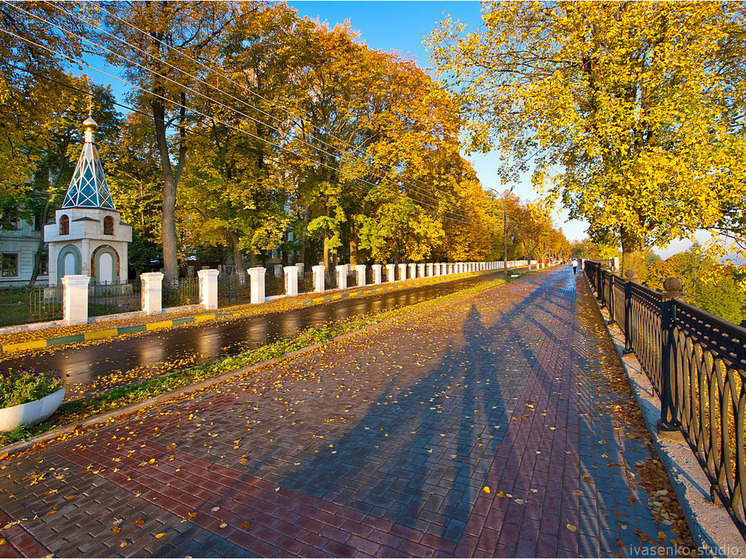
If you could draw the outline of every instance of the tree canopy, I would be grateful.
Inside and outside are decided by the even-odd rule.
[[[5,109],[18,99],[29,104],[16,112],[41,123],[42,135],[15,134],[4,153],[19,149],[29,155],[6,168],[6,184],[20,191],[53,166],[61,184],[79,137],[78,122],[84,118],[91,91],[93,116],[99,123],[99,145],[116,206],[134,229],[133,267],[140,272],[159,259],[169,280],[177,277],[179,260],[203,250],[224,247],[224,258],[240,269],[279,247],[282,259],[313,263],[468,260],[501,258],[505,240],[512,258],[536,258],[567,253],[567,242],[547,214],[512,197],[505,201],[483,187],[470,163],[461,155],[464,121],[457,98],[408,58],[367,48],[347,24],[332,28],[298,15],[284,3],[185,3],[165,2],[69,3],[42,9],[37,23],[19,31],[59,50],[59,59],[51,56],[45,76],[8,70],[3,76]],[[71,75],[60,62],[68,55],[75,61],[83,45],[117,67],[133,86],[128,92],[129,114],[118,114],[110,92]],[[66,47],[53,41],[74,26],[83,42]],[[43,183],[39,188],[51,212],[56,201],[54,184]],[[43,20],[62,22],[55,32],[44,37]],[[8,60],[24,58],[8,46]],[[509,239],[504,239],[503,216],[508,220]],[[0,16],[19,11],[4,5]]]
[[[469,120],[472,149],[498,148],[504,159],[503,178],[511,181],[520,173],[531,169],[534,183],[544,188],[549,196],[560,199],[575,217],[588,220],[593,240],[614,239],[623,246],[624,266],[640,270],[647,248],[706,229],[734,240],[739,248],[746,249],[744,200],[746,196],[743,84],[744,8],[743,3],[708,2],[484,2],[482,28],[468,32],[463,25],[447,19],[428,39],[439,71],[459,97],[463,113]]]

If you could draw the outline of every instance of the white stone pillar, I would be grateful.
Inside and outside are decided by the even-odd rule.
[[[366,268],[367,268],[365,264],[355,265],[355,267],[357,278],[357,286],[362,287],[366,285]]]
[[[347,278],[348,270],[347,265],[336,265],[337,288],[342,289],[347,289]]]
[[[389,282],[394,282],[396,281],[395,274],[395,270],[396,266],[393,264],[387,264],[386,267],[386,281]]]
[[[215,269],[198,270],[199,288],[199,300],[204,309],[211,310],[216,310],[218,307],[218,277],[219,271]]]
[[[417,264],[410,263],[409,266],[409,275],[410,279],[414,279],[417,278]]]
[[[325,269],[324,265],[318,265],[312,267],[314,290],[316,292],[325,292]]]
[[[90,277],[85,275],[66,275],[62,277],[63,293],[63,320],[67,326],[86,324],[88,319],[88,288]]]
[[[298,283],[299,273],[297,265],[295,266],[288,266],[284,267],[285,291],[286,295],[293,297],[298,295]]]
[[[159,314],[162,312],[162,283],[164,274],[156,272],[144,273],[140,275],[141,281],[141,307],[148,315]]]
[[[432,277],[435,275],[434,272],[434,263],[428,263],[427,266],[427,273],[428,277]]]
[[[399,269],[399,281],[402,281],[407,279],[407,264],[400,264],[398,265]]]
[[[455,267],[453,263],[448,263],[447,266],[447,271],[448,275],[453,275],[455,272]]]
[[[264,303],[265,299],[265,281],[266,269],[264,266],[251,268],[248,271],[250,278],[251,297],[250,302],[254,304]]]
[[[283,271],[283,266],[280,264],[275,264],[273,268],[273,273],[274,277],[278,278],[282,277]]]
[[[295,264],[296,268],[297,266],[297,271],[299,280],[303,280],[305,277],[305,267],[304,263],[300,262]]]
[[[420,264],[418,264],[418,277],[423,278],[421,277],[425,277],[425,270],[426,264],[422,263]]]
[[[373,273],[373,285],[377,285],[382,283],[382,265],[378,264],[374,264],[371,266]]]

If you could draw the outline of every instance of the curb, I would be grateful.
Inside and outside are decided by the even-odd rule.
[[[680,432],[670,433],[659,432],[656,425],[661,413],[660,402],[648,378],[634,354],[624,356],[624,335],[618,326],[607,324],[608,313],[602,310],[596,297],[592,295],[626,372],[632,389],[659,458],[665,469],[679,501],[696,545],[698,555],[710,557],[746,557],[746,543],[723,505],[713,503],[710,498],[710,482]],[[592,294],[594,289],[587,283]]]
[[[0,461],[31,448],[40,443],[49,442],[53,443],[55,439],[67,434],[94,427],[101,424],[113,422],[125,416],[149,407],[153,407],[158,405],[247,374],[276,364],[287,359],[294,359],[326,345],[337,343],[346,339],[389,324],[433,310],[469,297],[479,295],[502,286],[507,282],[500,279],[498,284],[474,293],[467,294],[450,301],[442,302],[430,307],[387,319],[381,322],[337,336],[325,342],[313,344],[285,354],[280,357],[270,359],[218,375],[195,384],[190,385],[114,410],[87,418],[79,422],[66,425],[31,438],[13,443],[5,447],[0,447]]]
[[[217,312],[161,321],[68,335],[12,344],[0,345],[0,357],[27,350],[42,349],[61,345],[113,338],[121,335],[145,332],[233,316],[235,312]],[[365,289],[369,286],[351,287],[352,291],[319,297],[302,301],[299,307],[312,304],[318,304],[349,297],[358,297],[379,292],[421,285],[442,283],[446,281],[471,277],[484,272],[472,272],[460,274],[458,278],[453,276],[439,276],[443,279],[431,278],[417,278],[400,282],[392,282],[394,285],[371,289]]]

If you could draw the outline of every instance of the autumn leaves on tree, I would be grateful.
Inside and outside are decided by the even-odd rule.
[[[622,244],[624,267],[636,269],[641,278],[645,252],[653,245],[692,235],[701,228],[720,235],[709,248],[720,253],[730,241],[744,253],[746,245],[743,113],[743,4],[710,2],[606,2],[524,3],[484,3],[482,29],[467,34],[463,25],[447,20],[429,37],[435,63],[451,85],[460,92],[460,102],[470,123],[471,145],[479,149],[498,148],[506,163],[501,172],[509,180],[532,168],[534,183],[565,204],[574,216],[589,221],[592,239]]]
[[[145,146],[149,138],[127,133],[126,138],[143,142],[139,149],[160,167],[151,184],[162,184],[161,239],[166,277],[176,278],[178,253],[201,246],[228,245],[237,268],[241,268],[245,253],[253,263],[260,252],[279,246],[286,257],[293,250],[300,262],[323,260],[327,267],[340,258],[353,264],[370,261],[444,259],[487,259],[500,231],[491,218],[492,197],[483,189],[469,163],[460,154],[461,118],[450,94],[409,60],[367,48],[346,25],[329,28],[296,16],[296,12],[284,5],[283,4],[121,3],[100,13],[113,33],[106,36],[111,64],[126,64],[128,78],[138,86],[130,100],[144,110],[127,118],[124,129],[151,128],[156,148]],[[108,171],[117,177],[134,174],[128,159],[121,169],[117,162]],[[293,231],[295,240],[287,242],[286,231]],[[137,208],[121,207],[124,215]]]
[[[346,25],[329,28],[299,16],[288,5],[258,3],[186,3],[161,1],[84,4],[3,4],[0,15],[17,36],[2,35],[4,53],[0,91],[7,106],[2,151],[5,205],[38,213],[39,206],[54,208],[58,183],[64,186],[74,154],[65,149],[75,144],[75,125],[92,95],[107,176],[123,218],[133,224],[135,240],[130,254],[137,271],[152,260],[160,260],[169,281],[177,277],[179,260],[203,247],[227,246],[238,269],[247,257],[252,264],[268,249],[279,247],[284,260],[292,253],[299,262],[361,262],[494,259],[503,256],[503,200],[483,187],[463,154],[463,102],[407,58],[367,48]],[[560,230],[553,227],[546,209],[534,211],[517,200],[508,203],[510,257],[566,256],[569,247]],[[128,81],[127,115],[118,114],[112,93],[67,73],[66,66],[86,51],[104,57]]]

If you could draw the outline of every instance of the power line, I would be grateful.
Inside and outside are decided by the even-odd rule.
[[[40,74],[13,64],[8,64],[12,67],[16,69],[57,84],[68,89],[78,92],[87,96],[90,92],[60,81],[45,75]],[[345,185],[335,180],[331,180],[327,177],[324,177],[306,169],[305,172],[311,176],[327,181],[342,187],[349,186],[365,193],[362,189],[359,189],[353,185]],[[116,102],[113,102],[113,104],[135,113],[148,117],[152,116],[133,107]],[[387,198],[383,198],[393,204],[398,205],[411,210],[417,205],[413,203],[409,205]],[[430,212],[424,211],[425,213],[460,223],[469,224],[469,223],[438,215]],[[271,158],[267,159],[279,166],[280,162]],[[194,133],[202,137],[210,138],[208,135],[201,133]],[[291,161],[285,163],[291,166],[295,164]],[[259,151],[248,148],[253,152],[259,154]]]
[[[18,35],[1,27],[0,30],[16,38],[60,56],[75,64],[79,64],[113,79],[152,95],[170,104],[179,106],[179,103],[159,94],[94,67],[80,60],[76,60],[69,56],[44,45]],[[233,125],[196,110],[192,109],[193,113],[212,120],[245,135],[277,148],[282,152],[301,157],[317,165],[328,168],[333,171],[339,170],[304,154],[300,154],[274,143]],[[470,222],[453,218],[441,213],[430,211],[421,206],[429,206],[435,210],[435,206],[422,201],[414,201],[411,197],[397,192],[412,201],[415,205],[419,205],[423,213],[451,221],[466,224]],[[367,195],[369,192],[350,183],[343,184],[325,177],[320,177],[327,181],[335,183],[343,187],[351,187],[360,192]],[[353,179],[353,181],[365,183],[371,187],[387,189],[384,184],[377,185],[361,179]],[[390,202],[409,207],[393,200],[383,197]]]
[[[260,108],[245,100],[238,98],[203,80],[197,76],[171,64],[167,61],[144,51],[138,47],[102,29],[105,34],[113,37],[120,42],[182,73],[188,77],[195,79],[209,87],[279,122],[279,118],[264,111]],[[237,83],[229,76],[217,68],[208,66],[200,61],[156,38],[150,37],[164,47],[173,51],[197,64],[209,72],[216,74],[247,92],[284,111],[292,118],[292,113],[286,108],[250,89],[243,84]],[[116,15],[103,6],[102,11],[134,30],[144,35],[149,36],[147,32]],[[356,146],[331,134],[331,137],[351,149],[353,154],[362,149],[362,145]],[[416,188],[407,181],[401,181],[408,187],[422,196],[438,201],[439,199]],[[330,148],[344,154],[341,149],[309,133],[309,137]],[[95,26],[92,22],[84,20],[69,12],[63,12],[90,26]],[[333,155],[302,140],[307,145],[327,155]],[[410,179],[416,183],[424,186],[422,182],[416,179]],[[99,25],[95,24],[96,29],[100,29]],[[170,80],[170,77],[160,76]],[[124,59],[134,63],[131,59]],[[61,7],[55,6],[59,11]],[[145,70],[153,72],[150,68]],[[467,218],[466,214],[460,215]],[[255,119],[247,115],[247,118]]]
[[[86,41],[93,45],[119,57],[127,62],[131,63],[140,68],[156,76],[164,79],[197,95],[230,111],[240,115],[257,123],[265,126],[279,133],[283,133],[280,130],[256,118],[239,111],[220,102],[207,95],[201,93],[186,85],[146,67],[139,63],[129,58],[87,38],[82,38]],[[119,41],[129,47],[149,56],[155,60],[163,63],[191,77],[220,92],[230,96],[235,99],[240,100],[197,77],[190,74],[160,58],[149,54],[138,47],[117,37],[114,37]],[[400,181],[406,186],[407,186],[419,196],[435,201],[436,204],[429,203],[421,200],[417,201],[421,204],[425,204],[435,210],[439,210],[437,204],[439,204],[441,200],[439,198],[432,196],[428,193],[425,193],[411,186],[405,181]],[[57,25],[35,14],[11,4],[15,8],[43,22],[56,28],[65,33],[72,34],[72,32]],[[299,140],[304,144],[334,159],[335,155],[320,149],[316,146],[310,144],[304,140]],[[60,7],[54,6],[59,10],[68,15],[77,19],[83,23],[93,27],[92,23],[82,19],[74,14],[62,10]],[[468,216],[459,212],[448,211],[447,213],[468,219]],[[337,169],[317,160],[315,162],[332,170],[337,172]],[[151,91],[122,80],[121,80],[122,82],[147,92]],[[374,187],[383,185],[375,185],[364,179],[355,179]],[[283,148],[262,138],[260,141],[264,141],[282,150]],[[243,102],[248,106],[252,107],[259,111],[264,112],[247,102]],[[259,140],[259,138],[249,133],[249,135]],[[201,65],[209,70],[209,68],[200,62]],[[165,46],[169,45],[160,41],[158,41]],[[134,29],[138,29],[142,34],[142,31],[135,27],[130,25]],[[341,152],[342,156],[344,156],[344,152],[337,150]],[[114,36],[107,32],[105,32],[109,35]],[[121,18],[117,18],[122,22]],[[200,113],[204,116],[204,113]]]

